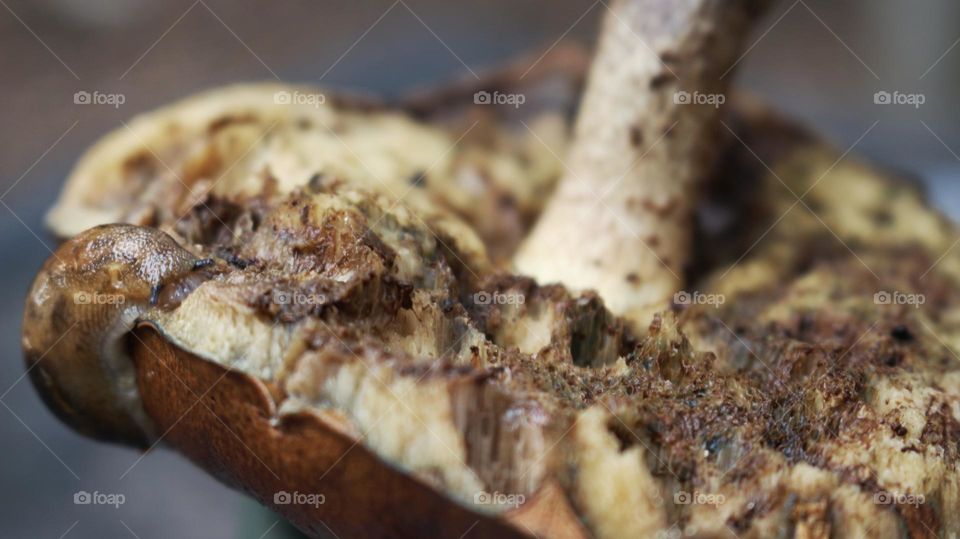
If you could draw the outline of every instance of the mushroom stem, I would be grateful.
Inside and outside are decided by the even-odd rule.
[[[566,174],[534,228],[514,258],[517,270],[545,282],[560,282],[574,289],[596,289],[613,312],[623,315],[641,328],[682,285],[684,268],[688,261],[698,180],[708,171],[717,142],[717,124],[726,86],[725,72],[735,60],[750,22],[757,16],[766,0],[616,0],[608,11],[578,118]]]

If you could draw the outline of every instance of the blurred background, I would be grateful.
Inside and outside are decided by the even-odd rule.
[[[287,537],[291,532],[269,512],[215,482],[178,455],[162,448],[147,454],[88,441],[64,427],[43,407],[23,373],[19,341],[21,307],[30,281],[55,244],[41,222],[74,162],[92,142],[130,117],[203,89],[232,82],[274,79],[356,89],[392,97],[437,81],[467,76],[524,52],[543,53],[562,40],[591,45],[607,1],[535,0],[448,2],[429,0],[306,1],[0,0],[0,215],[0,268],[6,286],[0,287],[0,441],[4,458],[0,462],[0,537],[178,537]],[[957,219],[960,208],[960,3],[950,0],[783,0],[776,3],[748,41],[751,46],[738,64],[737,84],[765,98],[845,149],[923,181],[934,204]],[[124,494],[120,507],[74,504],[78,491]],[[74,93],[82,91],[124,95],[121,106],[74,103]],[[874,103],[877,91],[920,96],[920,106]]]

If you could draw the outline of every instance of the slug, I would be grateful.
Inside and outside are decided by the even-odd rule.
[[[22,344],[29,374],[40,395],[57,416],[80,433],[105,440],[147,447],[157,435],[140,402],[133,364],[128,352],[127,335],[149,310],[162,308],[161,295],[166,299],[184,293],[183,283],[207,277],[205,268],[212,263],[209,259],[198,259],[163,231],[124,224],[112,224],[92,228],[65,242],[45,263],[35,279],[27,297],[22,330]]]

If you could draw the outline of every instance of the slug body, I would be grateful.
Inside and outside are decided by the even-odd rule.
[[[116,224],[100,226],[87,230],[61,245],[37,275],[27,298],[22,329],[22,345],[30,377],[47,405],[64,421],[80,433],[106,440],[137,445],[147,445],[157,436],[142,407],[126,340],[129,332],[145,312],[155,308],[162,290],[205,265],[168,235],[155,229]]]

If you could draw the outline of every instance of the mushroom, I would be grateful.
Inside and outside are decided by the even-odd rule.
[[[252,495],[312,536],[373,537],[448,536],[586,538],[648,537],[680,529],[689,534],[767,536],[795,529],[797,536],[960,532],[956,517],[932,509],[960,504],[956,433],[960,368],[942,353],[943,342],[916,327],[948,331],[951,319],[923,309],[960,304],[946,292],[960,282],[960,255],[947,255],[922,284],[912,277],[952,243],[957,231],[913,194],[863,164],[838,164],[837,152],[755,103],[738,104],[733,122],[759,149],[727,148],[718,167],[707,156],[718,111],[673,103],[674,90],[720,92],[716,77],[735,52],[753,8],[751,2],[622,0],[612,4],[577,129],[568,177],[515,260],[542,281],[504,272],[488,247],[501,233],[480,234],[480,221],[507,215],[520,222],[537,215],[536,194],[548,189],[556,164],[499,125],[445,153],[459,135],[394,110],[329,101],[331,108],[289,107],[271,99],[277,91],[324,91],[278,86],[243,86],[203,95],[143,118],[97,145],[82,162],[49,220],[66,237],[82,224],[118,219],[130,223],[95,227],[68,240],[41,271],[27,301],[23,345],[35,383],[54,411],[84,433],[134,444],[167,443],[221,480]],[[732,183],[751,191],[749,200],[722,200],[747,232],[703,238],[723,262],[741,256],[740,244],[763,232],[748,207],[778,214],[793,203],[787,192],[807,188],[841,241],[859,240],[878,211],[885,210],[890,233],[861,255],[843,256],[811,216],[785,215],[784,227],[729,272],[709,264],[702,285],[730,297],[727,304],[688,305],[681,313],[648,314],[679,286],[683,261],[691,257],[690,212],[718,200],[693,195],[707,168],[721,191]],[[623,218],[664,240],[674,277],[618,228],[571,225],[563,216],[589,216],[589,203],[571,197],[576,176],[614,193],[618,204],[637,195],[650,202]],[[880,273],[893,288],[938,296],[922,309],[891,309],[872,300],[868,267],[895,257]],[[604,255],[600,270],[585,269],[567,253],[542,251],[543,261],[530,256],[556,237]],[[928,496],[931,506],[879,506],[874,496],[890,491]],[[756,157],[792,172],[781,176],[743,162]],[[569,275],[541,274],[542,261],[573,267]],[[486,203],[510,199],[525,209],[500,213]],[[362,147],[362,156],[343,148],[328,126]],[[632,140],[649,150],[634,172],[628,166],[643,153],[627,147]],[[676,213],[657,203],[665,192],[678,199]],[[466,202],[456,191],[478,185],[486,186]],[[856,206],[836,194],[853,190],[864,195]],[[70,301],[78,291],[101,295],[95,302]],[[664,61],[680,78],[657,77]],[[630,29],[661,54],[651,56]],[[524,191],[528,174],[538,189]]]

